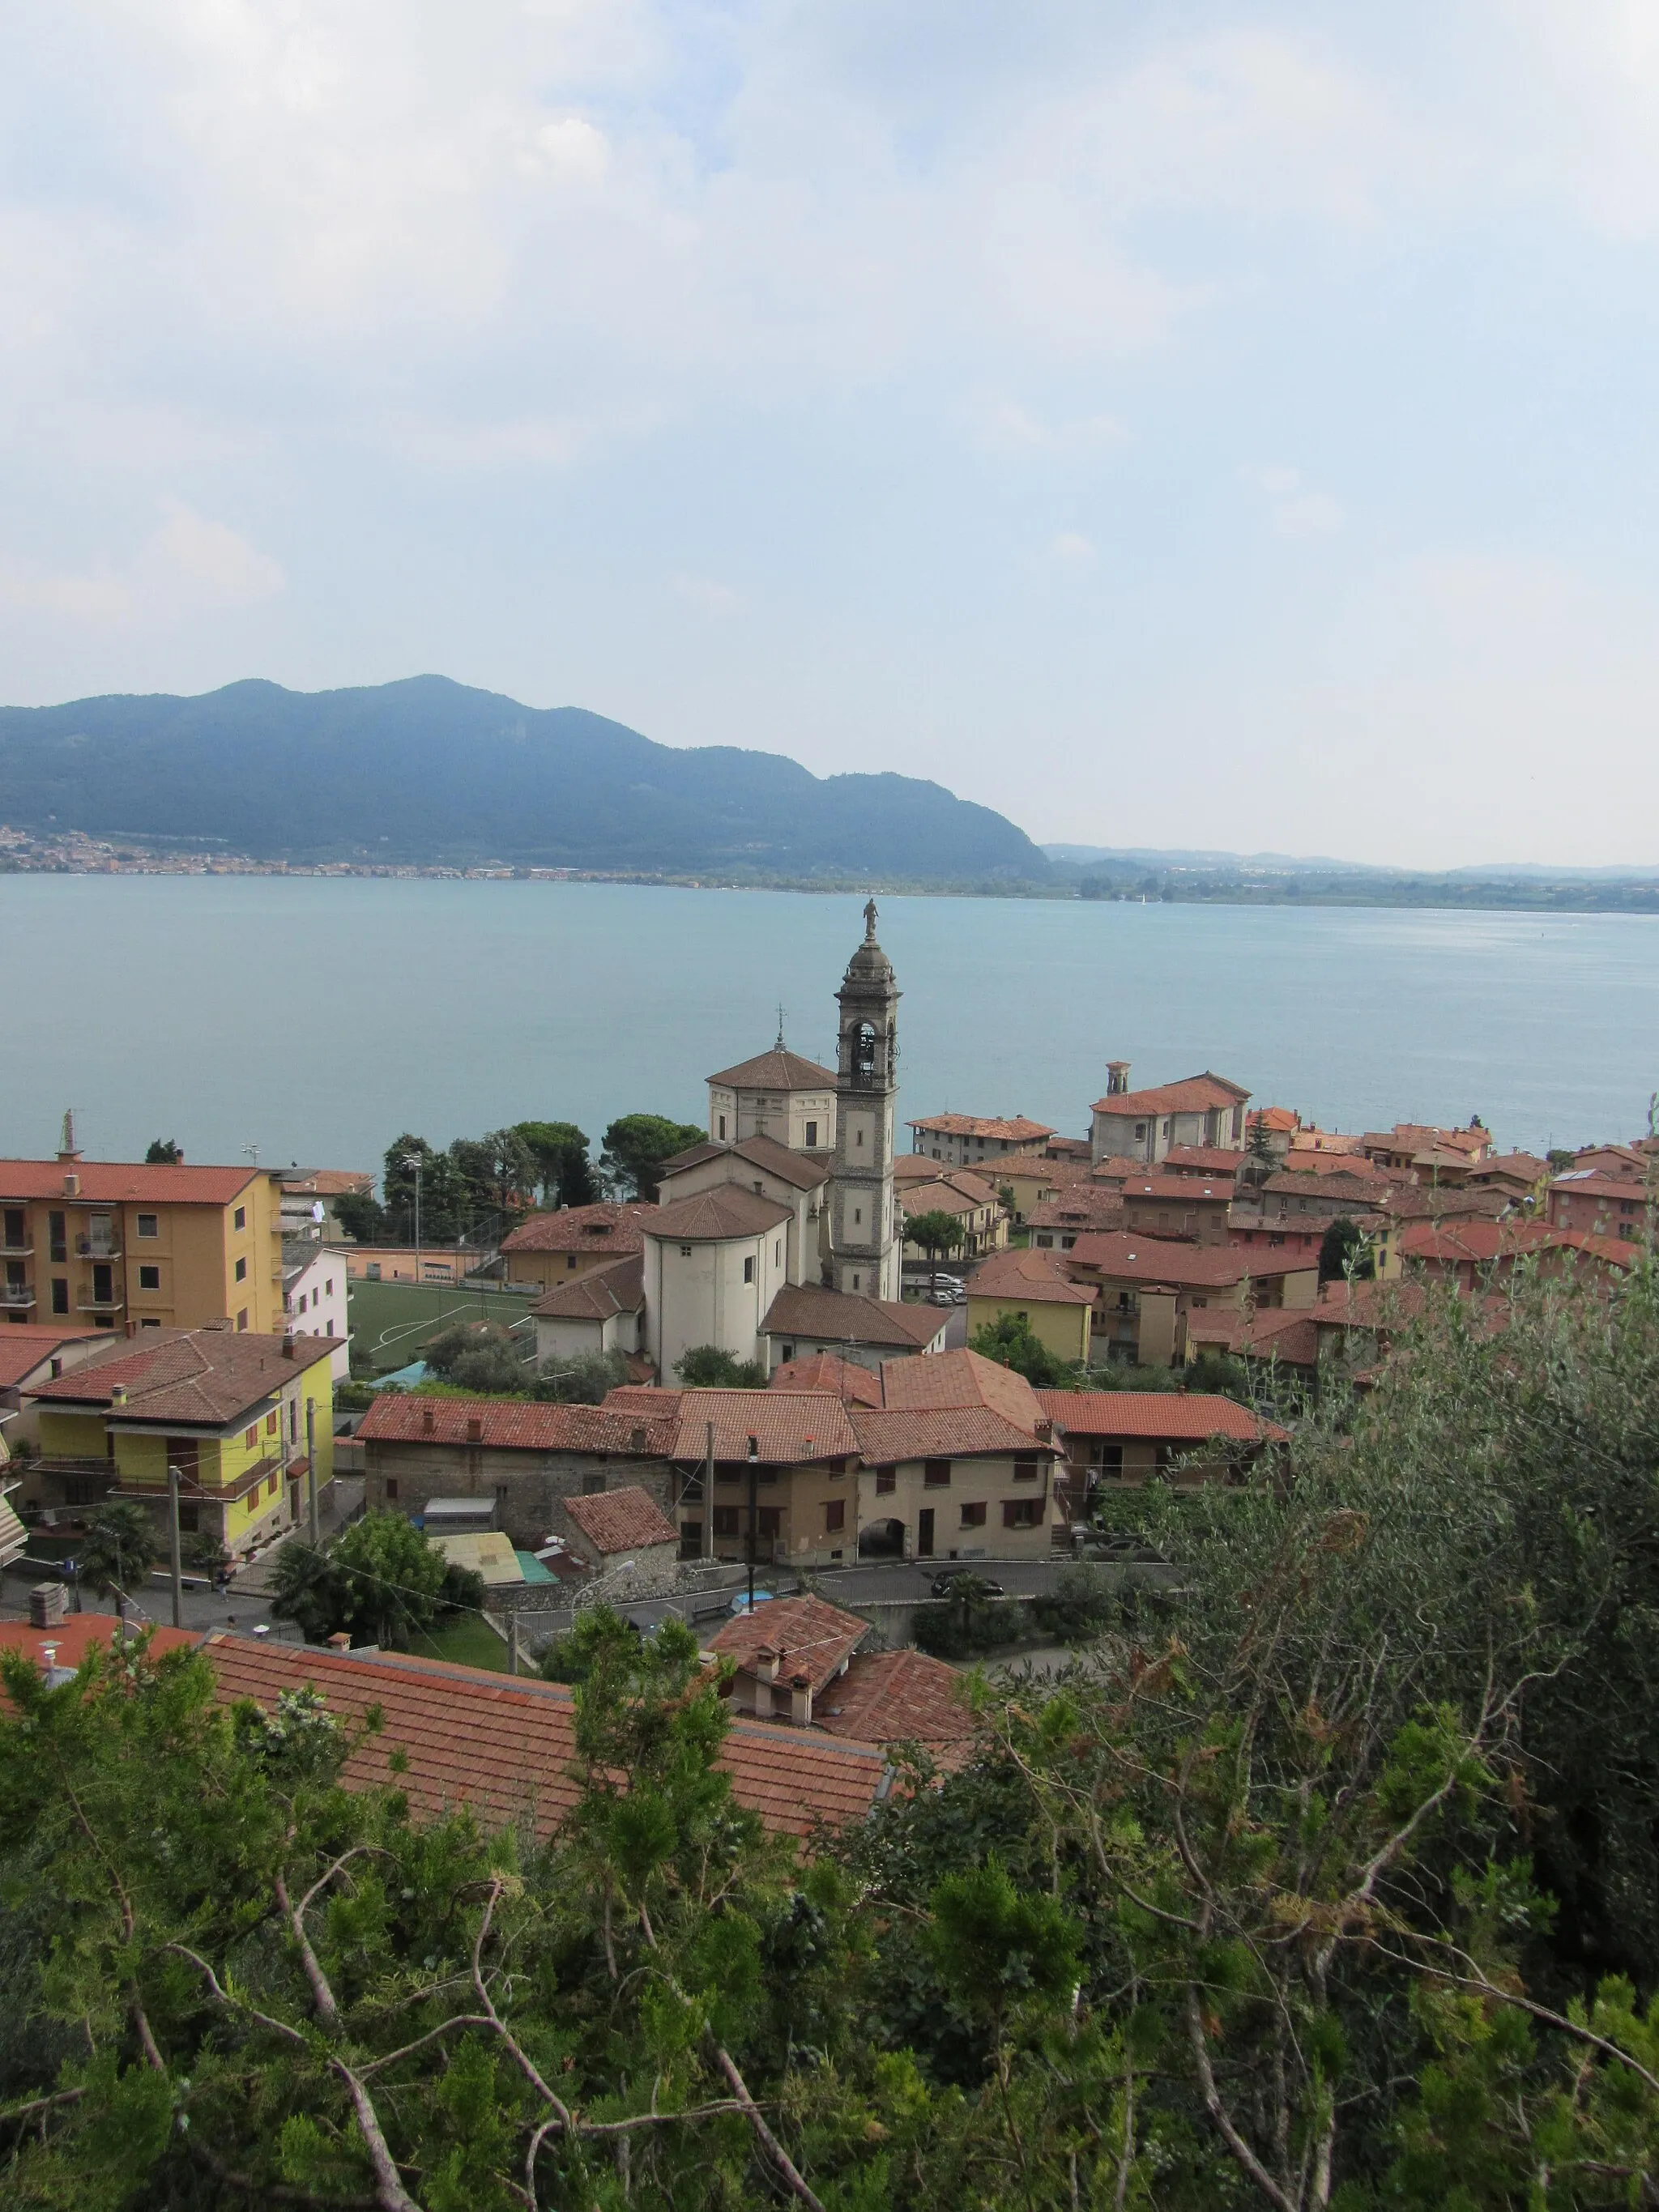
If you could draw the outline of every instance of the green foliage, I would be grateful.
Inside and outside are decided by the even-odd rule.
[[[941,1208],[933,1208],[906,1217],[903,1228],[904,1242],[921,1248],[931,1263],[939,1254],[957,1250],[967,1240],[967,1231],[962,1219]]]
[[[611,1390],[628,1382],[630,1370],[625,1356],[617,1352],[582,1355],[566,1358],[552,1358],[544,1363],[530,1391],[532,1398],[548,1402],[596,1405],[601,1403]]]
[[[769,1381],[769,1371],[763,1359],[739,1360],[720,1347],[710,1345],[690,1348],[675,1364],[675,1372],[684,1388],[764,1388]]]
[[[599,1170],[614,1195],[652,1201],[659,1196],[658,1172],[664,1162],[684,1150],[705,1140],[706,1132],[698,1125],[684,1124],[655,1114],[636,1113],[618,1117],[605,1131]]]
[[[1052,1590],[1036,1596],[1030,1601],[1030,1614],[1037,1627],[1045,1634],[1066,1643],[1086,1641],[1102,1633],[1117,1617],[1119,1607],[1114,1590],[1098,1568],[1079,1564],[1069,1564],[1060,1569]]]
[[[1068,1389],[1079,1388],[1080,1374],[1077,1364],[1061,1360],[1036,1337],[1028,1319],[1012,1312],[1001,1314],[994,1322],[981,1326],[969,1339],[968,1348],[1022,1375],[1036,1387]]]
[[[1375,1278],[1375,1261],[1367,1237],[1356,1222],[1345,1216],[1332,1220],[1322,1236],[1319,1256],[1319,1283],[1344,1279],[1369,1280]]]
[[[567,1121],[526,1121],[514,1125],[514,1133],[521,1139],[535,1163],[544,1206],[565,1207],[591,1204],[599,1196],[589,1158],[589,1141],[584,1131]]]
[[[432,1375],[469,1393],[506,1395],[526,1393],[533,1379],[533,1364],[527,1364],[520,1342],[509,1330],[487,1322],[458,1323],[429,1340],[422,1349],[422,1357]]]
[[[341,1230],[354,1242],[371,1244],[388,1241],[388,1218],[386,1207],[369,1193],[340,1193],[332,1200],[332,1213]]]
[[[144,1157],[146,1164],[173,1164],[181,1162],[183,1156],[176,1139],[158,1139],[151,1140]]]
[[[1029,1637],[1030,1613],[1020,1601],[993,1599],[983,1577],[966,1570],[952,1577],[947,1600],[918,1610],[914,1618],[913,1633],[918,1647],[937,1657],[960,1661],[1017,1644]]]
[[[541,1655],[538,1670],[544,1680],[569,1684],[586,1683],[601,1661],[608,1657],[622,1638],[639,1642],[641,1632],[607,1606],[583,1607],[568,1631],[551,1640]]]
[[[273,1573],[273,1614],[295,1622],[311,1642],[344,1631],[357,1641],[399,1647],[416,1632],[428,1627],[446,1607],[482,1605],[483,1587],[478,1577],[451,1568],[422,1532],[396,1511],[370,1511],[349,1526],[332,1545],[319,1553],[295,1535],[279,1549]]]
[[[147,1506],[136,1499],[112,1498],[100,1507],[78,1555],[80,1581],[94,1590],[130,1595],[143,1589],[161,1554],[157,1520]]]

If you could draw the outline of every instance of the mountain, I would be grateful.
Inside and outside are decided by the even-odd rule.
[[[0,820],[109,837],[210,844],[258,858],[535,865],[621,872],[1040,882],[1052,872],[1042,853],[1007,819],[930,782],[891,774],[817,777],[787,757],[725,747],[673,750],[583,708],[532,709],[503,696],[426,675],[380,686],[305,694],[251,679],[198,697],[118,695],[40,708],[0,708]]]

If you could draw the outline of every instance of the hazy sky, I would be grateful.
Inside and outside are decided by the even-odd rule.
[[[0,33],[0,698],[26,703],[113,690],[203,690],[249,673],[310,689],[435,670],[540,704],[586,704],[674,744],[730,742],[789,752],[816,769],[898,768],[999,806],[1041,839],[1325,852],[1378,860],[1659,861],[1659,0],[1205,1],[896,0],[12,0]]]

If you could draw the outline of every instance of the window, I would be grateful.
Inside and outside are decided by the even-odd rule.
[[[257,1448],[258,1438],[258,1431],[257,1424],[249,1427],[245,1432],[243,1440],[245,1448],[251,1449]]]
[[[200,1517],[199,1506],[194,1504],[179,1503],[179,1523],[181,1534],[193,1534],[200,1532]]]
[[[855,1146],[862,1146],[864,1140],[864,1131],[860,1128],[855,1131]]]
[[[52,1261],[64,1262],[68,1258],[67,1242],[66,1215],[64,1212],[53,1210],[48,1213],[49,1239],[49,1255]]]
[[[1037,1480],[1039,1463],[1035,1457],[1016,1458],[1013,1466],[1013,1479],[1018,1482],[1030,1482]]]
[[[781,1359],[785,1362],[788,1362],[793,1359],[795,1356],[795,1349],[793,1345],[785,1343],[781,1350]]]
[[[278,1478],[276,1473],[272,1473],[268,1479],[266,1486],[266,1494],[268,1498],[275,1496],[278,1486]]]
[[[781,1255],[782,1251],[781,1240],[775,1240],[775,1265],[781,1265]]]
[[[805,1124],[805,1142],[807,1149],[812,1149],[817,1146],[818,1125],[816,1121],[809,1120]]]
[[[27,1242],[26,1229],[26,1217],[22,1209],[6,1209],[4,1214],[4,1243],[9,1249],[18,1249],[26,1248]]]
[[[842,1531],[845,1526],[846,1506],[843,1499],[837,1499],[826,1502],[824,1508],[824,1527],[827,1533]]]
[[[246,1332],[248,1327],[248,1309],[240,1309],[238,1314],[236,1326],[238,1332]]]
[[[67,1314],[69,1310],[68,1285],[67,1279],[55,1278],[52,1279],[51,1292],[51,1310],[56,1314]]]
[[[927,1487],[948,1486],[951,1478],[951,1462],[947,1458],[939,1459],[929,1459],[924,1462],[924,1486]]]
[[[566,1265],[568,1270],[574,1270],[578,1265],[577,1255],[573,1253],[567,1256]]]
[[[160,1318],[156,1316],[143,1316],[140,1321],[140,1327],[146,1328],[159,1328],[161,1325]]]
[[[247,1265],[246,1257],[239,1257],[235,1262],[234,1272],[234,1279],[238,1283],[246,1279]]]
[[[894,1493],[896,1485],[896,1469],[890,1467],[876,1469],[875,1489],[878,1494]]]
[[[384,1495],[388,1501],[396,1501],[398,1496],[398,1480],[394,1477],[386,1478],[384,1487]]]
[[[159,1215],[153,1213],[140,1212],[137,1217],[137,1236],[142,1239],[154,1239],[159,1237]]]
[[[718,1136],[720,1140],[725,1140],[726,1137],[726,1117],[723,1115],[718,1117]]]
[[[606,1487],[606,1479],[604,1472],[586,1474],[582,1480],[582,1495],[591,1495],[603,1493]]]
[[[238,1232],[246,1229],[246,1215],[245,1207],[239,1206],[235,1210],[234,1216],[234,1227]]]
[[[333,1282],[331,1278],[325,1279],[325,1295],[331,1298],[333,1292]]]
[[[964,1503],[960,1508],[960,1526],[964,1528],[978,1528],[986,1525],[988,1509],[986,1504],[981,1501],[975,1503]]]
[[[860,1208],[855,1208],[854,1213],[854,1221],[855,1225],[861,1225],[862,1216]]]
[[[138,1286],[141,1291],[159,1291],[161,1286],[161,1270],[158,1267],[141,1267],[138,1271]]]
[[[1006,1528],[1030,1528],[1038,1527],[1041,1502],[1034,1498],[1003,1501],[1003,1524]]]
[[[744,1272],[743,1279],[745,1284],[752,1284],[756,1279],[756,1260],[751,1255],[745,1257],[743,1263]]]
[[[1146,1126],[1144,1122],[1137,1122],[1134,1127],[1134,1136],[1137,1140],[1144,1139],[1146,1132]]]
[[[782,1509],[776,1507],[759,1507],[758,1511],[758,1536],[763,1539],[776,1539],[781,1533]]]
[[[690,1259],[692,1255],[693,1248],[687,1244],[682,1244],[679,1248],[679,1256]]]
[[[738,1534],[739,1509],[734,1505],[715,1505],[713,1509],[713,1532],[715,1537],[736,1538]]]

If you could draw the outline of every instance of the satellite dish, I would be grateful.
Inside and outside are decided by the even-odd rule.
[[[313,1201],[311,1210],[311,1218],[315,1224],[320,1224],[325,1218],[325,1210],[321,1200]]]

